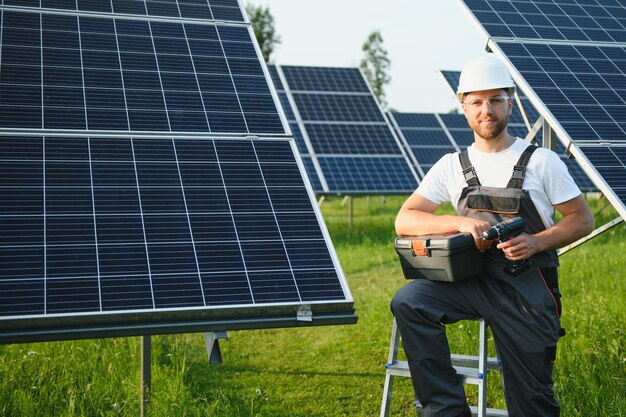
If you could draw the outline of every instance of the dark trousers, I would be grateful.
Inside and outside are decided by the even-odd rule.
[[[502,374],[509,417],[557,417],[560,413],[560,408],[554,397],[551,378],[560,326],[557,310],[558,301],[546,282],[556,278],[556,268],[538,270],[534,268],[516,277],[503,273],[503,264],[493,264],[483,270],[483,275],[455,283],[431,281],[423,279],[414,280],[399,290],[392,300],[391,309],[396,319],[407,358],[416,395],[424,408],[425,417],[471,417],[463,387],[451,363],[450,353],[444,325],[467,319],[483,318],[492,330],[498,355],[502,363]]]

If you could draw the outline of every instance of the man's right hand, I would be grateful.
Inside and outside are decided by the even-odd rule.
[[[461,216],[457,216],[458,225],[457,229],[461,232],[471,233],[474,238],[477,247],[480,252],[484,252],[491,247],[494,241],[489,241],[480,239],[480,236],[487,230],[491,227],[490,223],[485,221],[468,217]]]

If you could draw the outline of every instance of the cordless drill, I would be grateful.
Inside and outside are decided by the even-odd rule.
[[[525,221],[520,217],[510,218],[494,225],[483,233],[480,237],[481,240],[491,240],[498,239],[499,242],[504,242],[513,238],[521,234],[525,228]],[[519,261],[509,261],[503,270],[511,275],[516,276],[527,270],[530,266],[528,259],[526,259]]]

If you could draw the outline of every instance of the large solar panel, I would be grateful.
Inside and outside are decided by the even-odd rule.
[[[0,83],[0,226],[0,343],[130,335],[345,323],[356,321],[352,299],[305,174],[294,140],[286,134],[280,108],[249,26],[235,0],[189,1],[4,1],[1,8],[2,76]]]
[[[623,179],[626,172],[623,149],[626,144],[626,102],[623,98],[626,84],[626,4],[612,0],[557,0],[550,2],[525,0],[511,1],[460,1],[461,5],[465,8],[490,40],[489,47],[507,63],[516,82],[551,126],[561,141],[597,186],[614,205],[622,217],[626,217],[626,204]]]
[[[309,175],[317,194],[404,194],[412,192],[417,187],[418,177],[401,143],[381,110],[363,76],[358,68],[283,66],[271,68],[290,125],[306,164]]]
[[[5,7],[2,11],[2,77],[0,83],[0,129],[40,129],[238,133],[285,133],[247,26],[200,23],[196,20],[166,19],[137,19],[121,18],[114,14],[104,15],[45,12],[39,9]]]
[[[582,169],[578,163],[574,160],[560,141],[556,141],[555,146],[555,151],[567,166],[570,173],[581,190],[587,192],[597,191],[597,188]],[[509,132],[514,135],[523,138],[528,134],[528,127],[516,102],[515,101],[508,128]],[[525,94],[518,89],[517,92],[530,125],[534,124],[540,116],[539,112],[535,108]],[[458,85],[460,76],[460,71],[451,71],[447,70],[441,72],[452,91],[456,93],[456,89]],[[542,140],[541,130],[536,136],[538,141]]]

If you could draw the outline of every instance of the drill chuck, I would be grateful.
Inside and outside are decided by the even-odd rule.
[[[525,221],[520,217],[515,217],[501,222],[494,225],[483,233],[480,238],[483,240],[489,240],[498,239],[501,243],[519,235],[524,231],[525,225]],[[530,262],[526,259],[518,261],[511,261],[505,266],[504,271],[511,275],[516,276],[529,269],[530,267]]]
[[[520,217],[515,217],[501,222],[494,225],[483,233],[480,237],[480,239],[485,240],[492,240],[497,239],[500,241],[505,241],[522,233],[525,227],[525,221]]]

